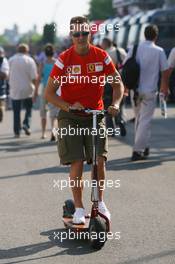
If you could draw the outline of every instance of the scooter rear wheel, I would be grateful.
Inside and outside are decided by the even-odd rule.
[[[90,243],[91,247],[98,250],[102,248],[107,240],[107,229],[105,220],[102,217],[98,216],[96,217],[91,219],[90,223],[89,230]]]
[[[65,201],[63,208],[63,217],[67,217],[70,218],[68,217],[72,218],[75,211],[75,208],[74,201],[70,199],[69,199]]]

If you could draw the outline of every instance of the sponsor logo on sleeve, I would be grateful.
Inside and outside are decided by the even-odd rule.
[[[62,61],[59,57],[55,63],[56,66],[62,70],[64,67],[63,61]]]
[[[108,65],[109,65],[112,60],[111,60],[110,56],[107,56],[104,60],[105,64]]]

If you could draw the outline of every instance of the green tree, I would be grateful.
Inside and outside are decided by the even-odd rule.
[[[35,45],[40,44],[42,41],[42,35],[40,35],[37,33],[29,33],[31,32],[24,34],[23,35],[20,39],[20,42],[24,42],[29,44],[30,43],[34,44]]]
[[[115,14],[115,10],[112,6],[112,0],[91,0],[90,2],[90,6],[88,18],[91,20],[104,20],[114,16]]]
[[[49,42],[50,43],[54,44],[56,36],[56,24],[54,23],[50,23],[52,24],[46,24],[44,25],[43,34],[43,43],[45,44]]]
[[[35,44],[38,44],[42,42],[42,35],[38,34],[33,34],[31,37],[31,42]]]
[[[2,35],[0,35],[0,45],[5,45],[9,44],[6,38]]]

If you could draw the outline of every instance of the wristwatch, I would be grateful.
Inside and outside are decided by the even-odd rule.
[[[120,107],[119,104],[111,104],[111,106],[115,108],[117,110],[119,110]]]

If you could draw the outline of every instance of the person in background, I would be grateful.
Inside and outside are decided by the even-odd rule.
[[[42,85],[42,88],[40,100],[40,111],[41,121],[42,133],[41,138],[44,139],[46,138],[46,134],[47,116],[47,108],[49,108],[51,124],[51,130],[53,130],[56,118],[57,118],[58,112],[60,110],[53,105],[47,102],[44,98],[44,94],[48,79],[49,76],[54,64],[55,64],[56,60],[54,57],[54,49],[53,45],[48,43],[46,45],[44,50],[45,58],[39,65],[39,75],[37,89],[38,89],[40,81]],[[55,137],[53,133],[51,131],[51,141],[55,141]]]
[[[172,85],[172,87],[171,93],[174,99],[175,96],[175,90],[174,86],[175,80],[175,72],[174,74],[175,66],[175,46],[171,51],[168,58],[169,71],[170,85],[171,87]]]
[[[169,72],[170,76],[172,72],[175,68],[175,47],[173,48],[172,49],[170,53],[168,58],[169,70]]]
[[[120,71],[122,68],[123,62],[125,59],[127,54],[123,48],[121,48],[114,46],[111,40],[107,38],[104,38],[102,42],[102,49],[103,49],[108,53],[117,69],[120,73]],[[120,130],[120,135],[122,136],[126,136],[127,131],[126,130],[124,116],[124,99],[125,97],[124,96],[120,104],[120,113],[113,119],[112,116],[110,115],[106,115],[106,124],[107,128],[114,128],[114,124],[113,121],[114,120],[116,126],[119,126]],[[112,88],[110,84],[108,83],[105,84],[104,93],[104,104],[106,109],[111,104],[112,96]]]
[[[135,133],[135,137],[132,156],[130,161],[134,161],[146,159],[149,154],[150,150],[151,126],[151,122],[154,112],[156,105],[156,95],[158,88],[159,73],[161,72],[161,79],[160,92],[166,96],[168,93],[168,82],[169,78],[168,71],[168,64],[166,56],[164,50],[160,47],[155,44],[158,36],[158,27],[155,25],[148,25],[145,29],[145,41],[139,44],[137,49],[136,60],[140,67],[140,75],[138,89],[138,96],[136,110]],[[131,57],[133,52],[133,47],[128,51],[127,59]]]
[[[3,120],[5,108],[5,100],[7,96],[7,81],[9,73],[9,66],[7,58],[5,56],[5,52],[3,48],[1,46],[0,49],[0,122],[4,121]]]
[[[113,44],[111,40],[108,38],[104,38],[102,41],[101,47],[105,50],[106,50],[118,70],[122,67],[122,63],[125,59],[127,54],[125,50],[123,48],[119,47],[115,44]]]
[[[10,96],[12,100],[13,112],[14,113],[13,118],[13,123],[14,133],[16,138],[20,137],[21,129],[21,122],[20,113],[23,105],[26,111],[22,127],[25,133],[28,137],[31,133],[30,125],[31,121],[32,112],[33,98],[35,98],[37,94],[36,87],[36,83],[38,76],[37,71],[37,67],[35,61],[29,55],[29,48],[27,44],[23,43],[18,45],[16,54],[10,58],[9,62],[10,66],[9,82],[10,86]]]

